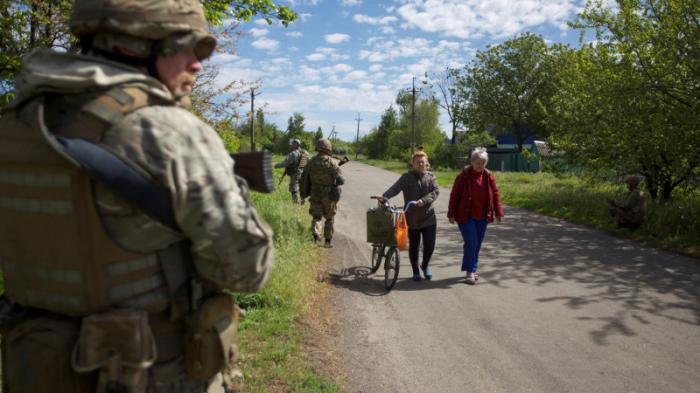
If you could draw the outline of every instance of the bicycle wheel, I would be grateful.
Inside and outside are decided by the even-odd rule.
[[[371,268],[370,273],[375,273],[378,269],[381,264],[381,261],[383,256],[384,250],[384,246],[379,244],[374,244],[372,247],[372,251]]]
[[[388,251],[385,258],[385,287],[387,290],[391,290],[395,284],[397,280],[399,272],[399,253],[397,248],[392,246]]]

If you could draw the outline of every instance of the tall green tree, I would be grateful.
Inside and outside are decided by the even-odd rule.
[[[430,85],[440,98],[438,102],[440,107],[444,109],[447,114],[450,121],[451,129],[451,143],[455,145],[457,133],[464,130],[467,115],[466,111],[468,102],[468,97],[466,89],[459,88],[460,84],[461,69],[446,67],[443,71],[429,75],[426,73],[427,80],[423,82]]]
[[[289,139],[294,138],[304,132],[305,124],[305,117],[300,112],[296,112],[288,118],[288,125],[286,131],[289,136]]]
[[[395,132],[391,132],[389,136],[389,155],[394,158],[404,158],[412,153],[410,149],[412,146],[417,148],[421,146],[429,153],[437,147],[445,137],[439,126],[439,105],[436,97],[428,93],[424,93],[417,95],[415,105],[413,102],[412,92],[400,91],[397,96],[396,102],[399,108],[399,127]]]
[[[558,128],[552,140],[581,162],[592,168],[614,169],[619,173],[642,173],[646,179],[646,185],[652,197],[668,200],[676,188],[690,187],[700,164],[700,39],[700,6],[697,1],[683,0],[626,0],[617,2],[617,9],[611,10],[599,2],[589,4],[574,25],[580,28],[595,28],[597,43],[586,46],[577,53],[564,57],[556,94],[553,101],[550,123]]]
[[[369,133],[362,138],[361,143],[362,148],[369,158],[376,159],[384,159],[389,158],[390,150],[390,140],[392,133],[400,131],[400,125],[397,113],[393,106],[389,106],[384,112],[381,117],[380,124],[372,129]]]
[[[535,133],[539,137],[545,137],[547,133],[545,126],[546,110],[552,91],[551,81],[554,73],[550,60],[550,49],[541,36],[530,33],[526,33],[483,51],[478,51],[474,60],[467,66],[456,84],[455,90],[464,97],[467,104],[461,115],[471,131],[481,131],[492,128],[498,133],[514,133],[520,150],[528,133]]]

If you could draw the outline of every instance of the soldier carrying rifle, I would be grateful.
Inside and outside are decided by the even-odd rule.
[[[309,158],[308,152],[300,147],[301,144],[299,140],[300,139],[292,138],[289,143],[292,150],[284,160],[276,164],[274,168],[286,168],[282,176],[289,175],[289,189],[294,203],[304,203],[304,199],[299,199],[299,184]]]
[[[0,303],[2,339],[2,389],[16,393],[29,392],[225,392],[226,370],[234,364],[237,310],[229,291],[252,292],[261,289],[272,268],[271,231],[250,203],[245,184],[234,173],[234,163],[216,132],[185,108],[196,75],[217,44],[209,32],[200,1],[109,1],[75,0],[70,26],[82,45],[80,54],[40,50],[28,54],[16,82],[17,97],[0,118],[0,255],[6,292]]]

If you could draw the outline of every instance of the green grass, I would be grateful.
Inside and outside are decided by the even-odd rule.
[[[548,215],[648,242],[658,247],[669,249],[700,257],[700,191],[696,190],[683,193],[677,193],[669,203],[648,200],[646,220],[642,227],[634,231],[616,228],[608,215],[607,200],[611,198],[622,199],[626,192],[624,185],[589,179],[572,174],[556,175],[549,173],[494,172],[504,204],[524,208]],[[439,186],[451,187],[459,170],[435,170]],[[368,164],[401,173],[407,169],[404,163],[373,160],[363,160]]]
[[[317,271],[326,250],[313,246],[310,240],[308,206],[292,205],[285,181],[273,194],[253,194],[253,200],[257,209],[274,229],[275,265],[271,279],[260,293],[237,295],[238,304],[248,310],[239,327],[241,354],[241,366],[244,376],[241,392],[339,392],[340,385],[328,377],[315,372],[313,363],[303,349],[303,343],[310,333],[297,324],[312,304],[314,295],[324,290],[324,284],[317,281]],[[277,179],[282,174],[278,170]]]

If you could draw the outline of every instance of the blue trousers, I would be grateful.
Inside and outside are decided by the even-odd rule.
[[[465,271],[468,273],[473,273],[477,271],[478,265],[478,258],[482,242],[485,235],[488,222],[486,219],[482,220],[475,220],[469,217],[467,223],[463,224],[458,224],[458,226],[464,241],[463,250],[464,250],[461,271]]]

